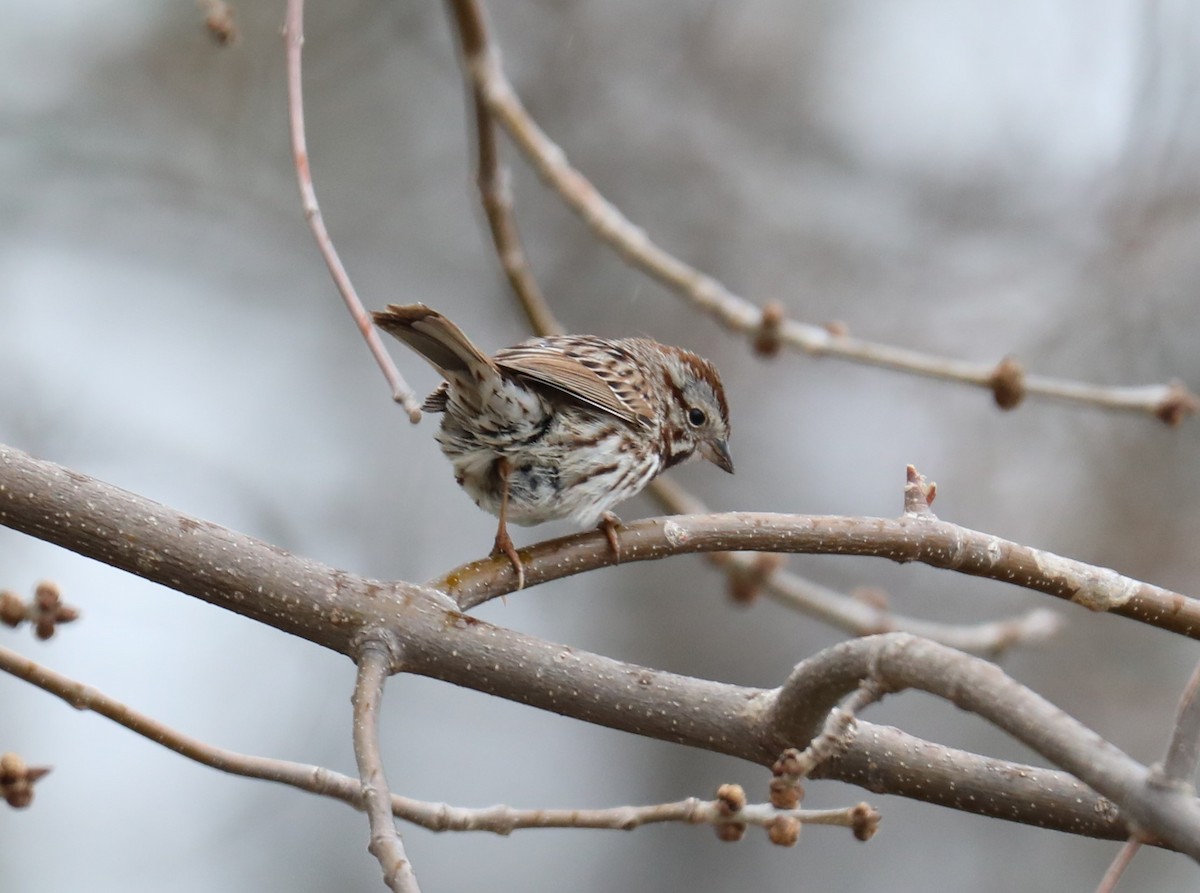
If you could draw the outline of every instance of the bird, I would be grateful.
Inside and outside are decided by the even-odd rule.
[[[641,492],[659,473],[699,455],[730,474],[735,470],[728,444],[731,431],[726,394],[715,366],[692,352],[645,338],[605,338],[589,335],[554,335],[530,339],[489,356],[446,316],[422,304],[392,305],[372,314],[375,324],[423,357],[445,379],[423,403],[423,411],[443,414],[436,440],[453,467],[456,483],[483,509],[500,519],[491,554],[507,556],[516,573],[518,590],[525,586],[524,568],[506,526],[510,522],[526,527],[557,519],[571,519],[583,527],[600,526],[619,562],[618,519],[611,508]]]

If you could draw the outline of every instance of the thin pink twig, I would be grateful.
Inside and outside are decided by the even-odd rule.
[[[1097,888],[1095,893],[1112,893],[1116,890],[1118,883],[1134,857],[1142,846],[1142,841],[1135,835],[1127,840],[1110,865]]]
[[[303,42],[303,0],[288,0],[284,32],[291,141],[294,161],[305,216],[337,288],[392,391],[393,400],[401,404],[414,424],[420,421],[421,411],[418,399],[395,367],[354,288],[348,274],[337,253],[323,221],[313,184],[306,145],[302,94],[301,53]]]

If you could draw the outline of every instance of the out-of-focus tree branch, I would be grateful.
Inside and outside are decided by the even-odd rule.
[[[1173,426],[1200,409],[1200,400],[1180,382],[1130,387],[1109,387],[1030,374],[1011,356],[997,363],[982,363],[937,356],[853,337],[843,325],[821,326],[790,319],[780,304],[758,307],[717,280],[662,248],[606,198],[585,176],[568,162],[565,152],[551,140],[526,109],[502,68],[497,50],[490,41],[483,4],[475,0],[447,0],[462,49],[462,61],[476,105],[476,119],[481,135],[491,127],[480,125],[481,105],[504,129],[540,176],[596,235],[624,259],[730,329],[749,337],[758,352],[768,356],[784,345],[816,357],[831,357],[989,389],[1001,409],[1015,408],[1027,395],[1152,415]],[[529,291],[523,285],[516,290],[522,296]]]

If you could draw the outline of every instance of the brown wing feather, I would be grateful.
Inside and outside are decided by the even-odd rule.
[[[402,341],[422,356],[445,376],[456,372],[472,373],[483,368],[495,370],[495,363],[474,345],[461,329],[441,314],[421,304],[408,305],[390,305],[383,311],[376,311],[372,315],[377,326]]]
[[[600,339],[575,336],[560,336],[527,343],[498,352],[494,360],[501,369],[513,372],[555,389],[631,423],[646,426],[650,424],[651,408],[629,380],[638,378],[636,364],[631,357],[614,343]]]

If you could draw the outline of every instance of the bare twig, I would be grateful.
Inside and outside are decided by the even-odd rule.
[[[712,822],[720,840],[732,842],[742,839],[749,824],[758,824],[765,828],[772,844],[792,847],[798,840],[802,823],[815,813],[790,807],[781,807],[775,803],[755,807],[748,804],[744,789],[739,784],[721,784],[717,791],[717,798],[711,805],[714,815]],[[823,811],[828,820],[821,823],[834,823],[851,827],[859,840],[866,841],[873,835],[879,821],[879,813],[867,803],[860,803],[855,806],[839,810]]]
[[[386,885],[396,893],[419,893],[420,888],[392,815],[391,798],[381,755],[379,735],[379,715],[385,682],[395,663],[390,646],[381,637],[366,638],[358,653],[358,669],[353,698],[353,738],[355,755],[360,775],[363,807],[370,822],[370,843],[368,849],[380,863]]]
[[[339,293],[391,388],[393,400],[401,404],[414,424],[421,419],[420,402],[395,367],[358,296],[325,226],[316,197],[306,145],[301,68],[301,57],[303,42],[303,0],[288,0],[286,18],[283,33],[286,51],[288,102],[293,157],[305,216]]]
[[[516,830],[534,828],[569,828],[631,831],[650,824],[673,823],[718,825],[731,820],[720,808],[717,801],[707,801],[692,797],[681,801],[660,804],[592,809],[569,809],[519,810],[504,806],[475,809],[429,806],[436,810],[436,819],[420,823],[433,830],[488,831],[504,835]],[[766,826],[780,814],[787,815],[807,824],[853,826],[853,817],[844,809],[816,810],[779,810],[768,804],[748,804],[738,819],[748,824]]]
[[[546,301],[531,271],[513,213],[510,171],[501,161],[494,119],[489,111],[476,79],[467,76],[467,85],[471,92],[477,145],[477,181],[482,203],[498,258],[511,286],[535,332],[540,335],[559,334],[563,331]],[[478,60],[492,52],[485,18],[480,10],[464,3],[450,2],[449,6],[455,20],[465,75]]]
[[[1143,844],[1140,839],[1134,837],[1126,841],[1117,854],[1096,889],[1096,893],[1113,893],[1116,889],[1122,876]]]
[[[6,648],[0,647],[0,671],[24,680],[65,701],[75,709],[92,711],[157,744],[200,764],[233,775],[283,784],[307,792],[336,799],[358,810],[365,810],[362,781],[320,766],[238,753],[192,738],[91,687],[56,672]],[[590,809],[519,809],[503,805],[471,809],[391,794],[390,810],[394,816],[434,831],[489,832],[505,836],[516,830],[558,828],[629,830],[658,823],[713,824],[725,821],[715,802],[692,798],[670,803]],[[796,810],[786,812],[806,824],[851,825],[845,810]],[[766,825],[777,812],[766,804],[747,806],[743,820],[750,824]],[[49,769],[29,770],[34,782]]]
[[[855,598],[780,569],[763,583],[763,593],[776,602],[821,620],[848,633],[859,636],[888,632],[909,632],[969,653],[996,658],[1013,648],[1043,644],[1058,635],[1065,623],[1059,613],[1047,608],[1036,608],[1010,618],[974,624],[954,624],[922,620],[893,612],[888,608]],[[734,562],[745,561],[745,555],[732,556]]]
[[[769,787],[771,804],[782,810],[798,807],[805,793],[803,781],[825,762],[850,749],[857,727],[857,714],[868,705],[878,700],[886,693],[877,680],[864,679],[858,690],[845,699],[842,704],[830,710],[819,733],[812,738],[803,750],[792,747],[786,748],[771,767],[773,776]],[[864,841],[874,835],[879,819],[878,813],[872,811],[870,815],[861,815],[855,833]],[[786,826],[775,830],[787,831]]]
[[[858,689],[846,698],[842,704],[830,710],[819,735],[813,738],[805,749],[796,756],[792,774],[807,776],[839,750],[846,750],[859,713],[869,705],[879,700],[886,693],[879,680],[868,678],[862,681]]]
[[[0,671],[26,681],[59,698],[76,709],[92,711],[111,720],[137,734],[195,762],[230,774],[284,784],[312,793],[335,798],[361,810],[361,785],[359,781],[317,766],[244,754],[218,747],[188,736],[136,710],[96,689],[47,668],[9,649],[0,647]]]
[[[1200,665],[1196,666],[1181,698],[1173,731],[1161,769],[1156,773],[1161,783],[1167,786],[1191,786],[1200,758]]]
[[[779,308],[761,308],[732,292],[728,287],[661,248],[598,191],[584,175],[570,165],[563,150],[548,137],[524,107],[503,70],[494,46],[488,42],[482,5],[474,0],[449,0],[464,48],[464,66],[474,85],[474,91],[547,183],[595,234],[626,260],[728,327],[761,344],[765,342],[776,349],[782,343],[816,357],[827,356],[975,386],[991,391],[1001,408],[1014,408],[1026,394],[1106,408],[1152,414],[1170,424],[1177,424],[1200,406],[1196,398],[1180,383],[1134,387],[1107,387],[1026,374],[1011,357],[998,365],[945,358],[852,337],[841,327],[819,326],[784,318]]]

